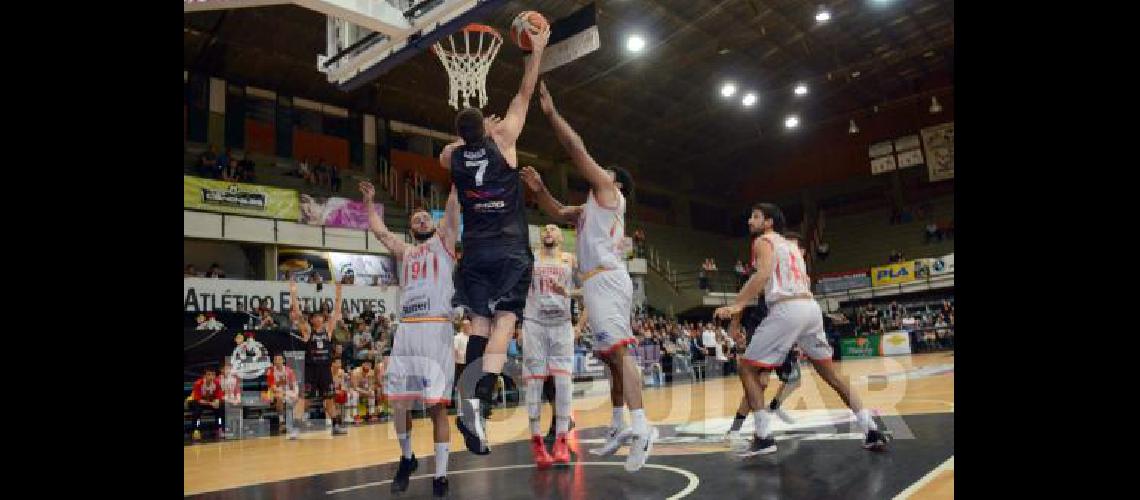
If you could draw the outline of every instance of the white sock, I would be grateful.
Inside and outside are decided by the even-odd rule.
[[[856,419],[861,432],[865,433],[871,430],[877,430],[877,426],[874,421],[870,410],[865,408],[856,414]]]
[[[435,443],[435,472],[434,477],[438,478],[446,476],[447,470],[449,451],[449,443],[445,442],[443,443]]]
[[[642,435],[648,434],[649,430],[648,422],[647,421],[644,408],[633,410],[630,411],[632,423],[632,429],[635,434]]]
[[[410,439],[410,433],[405,433],[401,434],[397,434],[403,457],[406,458],[412,458],[412,451]]]
[[[770,424],[771,418],[769,410],[758,410],[753,412],[755,430],[754,432],[756,436],[762,439],[770,436]]]
[[[571,410],[572,396],[572,383],[569,375],[556,375],[554,376],[555,390],[555,405],[557,417],[555,421],[557,433],[568,433]]]
[[[541,436],[542,434],[540,427],[541,405],[541,396],[543,380],[539,379],[532,379],[527,381],[526,391],[526,399],[530,428],[532,436]]]
[[[612,411],[612,420],[611,427],[617,429],[625,427],[624,416],[624,406],[615,406]]]

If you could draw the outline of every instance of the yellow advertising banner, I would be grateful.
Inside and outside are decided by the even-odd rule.
[[[227,182],[184,175],[184,208],[208,211],[296,221],[300,219],[299,193],[295,190],[244,183]]]
[[[898,263],[875,267],[871,269],[872,286],[876,286],[903,283],[915,280],[915,261],[907,261]]]

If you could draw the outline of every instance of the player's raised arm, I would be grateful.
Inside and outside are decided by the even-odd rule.
[[[546,188],[540,176],[533,167],[527,166],[522,169],[521,176],[526,185],[536,197],[536,201],[543,212],[561,223],[573,223],[577,217],[581,210],[581,206],[565,206],[556,200],[553,196]]]
[[[524,73],[518,92],[512,100],[505,115],[500,123],[489,131],[504,148],[513,150],[524,125],[530,102],[537,82],[543,53],[550,36],[550,26],[548,25],[536,32],[529,32],[529,37],[533,48],[530,57],[525,66]],[[504,151],[505,156],[508,151]],[[512,166],[517,168],[517,164]]]
[[[310,326],[301,312],[297,296],[297,282],[291,280],[289,285],[290,295],[290,317],[294,325],[296,325],[301,335],[301,340],[307,342],[310,335]]]
[[[568,154],[578,171],[589,183],[599,203],[608,206],[614,205],[618,199],[618,191],[609,173],[597,164],[588,152],[582,139],[556,109],[544,82],[540,86],[540,104],[544,113],[548,118],[554,130],[556,137]]]
[[[442,242],[447,249],[454,255],[456,242],[459,236],[459,221],[461,208],[458,199],[457,188],[453,183],[446,202],[444,215],[439,228]]]
[[[394,258],[401,259],[405,249],[406,245],[402,238],[392,233],[386,226],[381,216],[377,214],[374,208],[374,204],[375,188],[369,181],[363,181],[359,183],[359,188],[363,196],[363,202],[368,215],[370,228],[373,233],[392,253]]]

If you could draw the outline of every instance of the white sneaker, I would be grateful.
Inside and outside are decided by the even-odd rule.
[[[623,427],[619,429],[611,428],[608,437],[607,442],[601,447],[588,450],[592,455],[599,456],[608,456],[612,455],[633,436],[631,427]]]
[[[786,411],[781,408],[777,408],[777,409],[773,411],[781,420],[788,424],[796,424],[796,419],[790,416]]]
[[[292,440],[296,440],[299,436],[299,432],[298,430],[295,426],[294,428],[288,430],[287,433],[287,439]]]
[[[735,451],[740,451],[748,446],[748,440],[746,435],[739,431],[728,431],[725,436],[725,441],[729,446],[730,450]]]
[[[629,472],[636,472],[645,464],[651,452],[653,443],[657,438],[659,433],[655,427],[650,427],[650,432],[645,435],[634,435],[630,445],[629,455],[625,463],[625,469]]]

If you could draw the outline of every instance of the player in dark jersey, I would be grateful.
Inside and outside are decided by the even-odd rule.
[[[320,313],[313,313],[306,322],[297,299],[297,282],[290,282],[290,300],[291,304],[290,317],[299,330],[301,339],[305,344],[306,353],[304,375],[305,397],[300,399],[295,408],[295,418],[302,418],[306,410],[307,398],[322,398],[326,415],[333,419],[332,435],[347,434],[340,421],[337,406],[333,400],[334,395],[331,366],[332,362],[332,347],[333,343],[331,333],[332,326],[328,324],[324,315]],[[340,318],[342,314],[341,302],[342,294],[342,285],[338,281],[335,285],[335,298],[331,318]]]
[[[465,372],[460,377],[460,402],[457,426],[469,450],[477,454],[489,454],[485,437],[485,418],[489,416],[493,388],[506,360],[507,346],[523,309],[530,284],[534,258],[529,247],[516,147],[536,84],[543,53],[551,34],[548,26],[529,34],[533,49],[525,67],[520,88],[501,121],[487,120],[479,109],[469,107],[460,111],[456,118],[456,130],[460,140],[446,146],[440,156],[441,165],[450,172],[461,203],[463,226],[463,256],[456,273],[454,302],[471,312],[473,327],[465,355]]]

